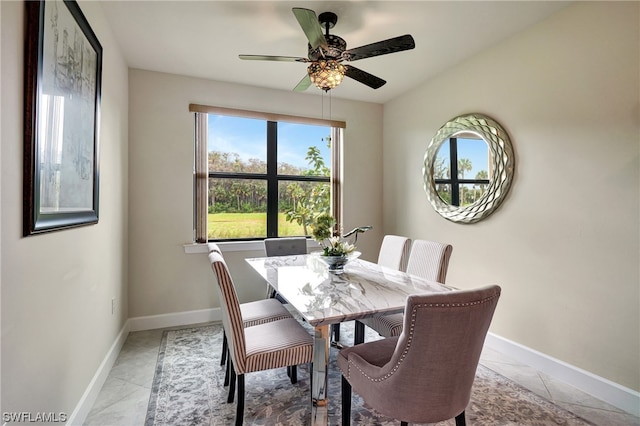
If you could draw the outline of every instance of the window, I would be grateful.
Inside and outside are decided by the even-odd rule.
[[[475,203],[484,193],[490,182],[489,167],[489,157],[488,146],[484,140],[472,135],[461,135],[457,137],[452,137],[443,143],[437,154],[434,165],[434,177],[438,194],[442,200],[448,204],[456,206],[466,206]]]
[[[309,224],[319,213],[332,213],[339,221],[339,160],[341,129],[335,122],[207,107],[207,113],[196,112],[196,133],[195,214],[196,241],[203,242],[209,240],[249,240],[280,236],[304,236],[310,234]]]

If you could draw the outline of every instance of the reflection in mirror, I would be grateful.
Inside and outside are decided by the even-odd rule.
[[[456,206],[465,206],[473,204],[480,199],[485,192],[490,182],[489,155],[488,146],[482,138],[472,133],[460,133],[445,140],[438,151],[434,164],[434,175],[436,190],[441,200],[448,204]]]
[[[508,193],[514,174],[514,155],[510,140],[505,130],[494,120],[481,114],[469,114],[456,117],[442,126],[431,141],[426,151],[423,170],[424,187],[427,197],[434,208],[440,215],[450,221],[462,223],[472,223],[482,220],[498,208]]]

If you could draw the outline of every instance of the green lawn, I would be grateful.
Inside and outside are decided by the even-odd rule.
[[[266,237],[266,213],[217,213],[208,215],[208,239],[230,239],[237,238]],[[284,213],[280,213],[278,221],[279,236],[300,236],[304,234],[302,226],[295,223],[286,222]]]

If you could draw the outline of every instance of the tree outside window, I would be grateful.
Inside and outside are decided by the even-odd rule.
[[[331,213],[331,170],[332,158],[331,127],[209,114],[208,134],[208,240],[241,240],[281,236],[305,236],[310,234],[309,226],[317,215]]]
[[[460,135],[457,137],[453,137],[443,143],[439,150],[434,163],[434,176],[436,188],[439,196],[445,203],[456,206],[465,206],[473,204],[482,197],[490,181],[489,170],[489,157],[488,146],[484,140],[472,135]]]

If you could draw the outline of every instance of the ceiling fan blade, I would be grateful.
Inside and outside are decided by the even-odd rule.
[[[313,50],[321,46],[326,49],[328,46],[325,38],[323,34],[323,30],[314,11],[302,8],[293,8],[292,10],[308,40]]]
[[[304,78],[299,82],[293,90],[299,92],[305,91],[311,84],[312,83],[310,78],[308,74],[306,74]]]
[[[239,54],[239,58],[243,60],[257,60],[270,61],[293,62],[310,62],[307,58],[300,57],[280,56],[256,55],[251,55]]]
[[[410,34],[401,36],[374,43],[347,50],[343,52],[342,56],[343,60],[352,61],[377,56],[408,50],[415,48],[415,43],[413,38]]]
[[[350,65],[345,64],[344,66],[346,71],[345,75],[353,79],[374,89],[377,89],[381,87],[386,84],[386,81],[382,79],[371,74],[354,67]]]

